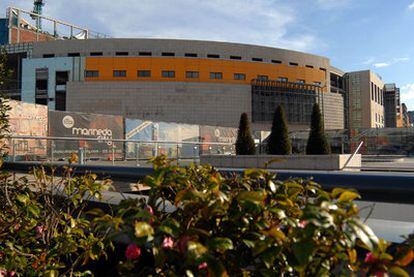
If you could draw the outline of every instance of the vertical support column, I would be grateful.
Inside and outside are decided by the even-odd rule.
[[[8,43],[10,44],[14,43],[12,41],[12,19],[13,15],[12,8],[9,8],[8,11],[8,31],[9,39]]]
[[[20,10],[17,10],[17,43],[21,42],[20,41],[20,17],[21,15]]]
[[[57,30],[57,23],[55,19],[53,22],[53,27],[54,25],[53,29],[54,27],[54,37],[58,37]]]

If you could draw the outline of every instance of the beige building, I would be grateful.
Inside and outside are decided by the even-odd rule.
[[[346,74],[346,81],[349,95],[348,100],[348,105],[349,129],[362,128],[385,128],[384,97],[384,83],[379,75],[369,70],[365,71],[361,71],[351,72]]]

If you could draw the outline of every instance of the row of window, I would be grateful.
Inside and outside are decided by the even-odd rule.
[[[199,71],[185,71],[185,77],[189,79],[199,79]],[[90,78],[99,78],[99,71],[95,70],[85,70],[85,77]],[[147,78],[151,77],[151,70],[137,70],[137,77],[142,78]],[[168,71],[166,70],[161,72],[161,76],[164,78],[175,78],[176,76],[175,71]],[[127,70],[113,70],[113,77],[127,77]],[[223,79],[223,72],[210,72],[210,79]],[[233,73],[233,80],[246,80],[246,74],[242,73]],[[269,80],[269,77],[266,75],[257,75],[257,80]],[[279,77],[277,80],[281,82],[288,82],[288,78],[284,77]],[[305,84],[305,80],[301,79],[297,79],[296,83]],[[321,82],[314,82],[315,85],[321,85]]]
[[[383,90],[372,82],[371,83],[371,100],[374,101],[379,104],[382,105],[384,104],[384,94]]]
[[[174,57],[177,55],[173,52],[163,52],[162,51],[161,56],[168,57]],[[217,54],[207,54],[207,58],[216,59],[222,58],[221,57],[221,56]],[[152,52],[145,51],[143,52],[139,52],[139,56],[153,56]],[[119,51],[121,52],[115,52],[115,56],[129,56],[129,52],[123,52]],[[82,55],[78,52],[73,52],[75,53],[68,53],[67,56],[70,57],[79,57]],[[196,53],[186,53],[185,52],[184,57],[197,57],[200,56]],[[230,55],[228,59],[235,60],[242,60],[241,56]],[[103,52],[90,52],[89,55],[92,56],[103,56]],[[259,62],[263,62],[265,60],[262,58],[256,58],[254,57],[250,59],[253,61]],[[44,53],[43,58],[51,58],[55,57],[55,54],[45,54]],[[289,62],[288,65],[294,67],[300,66],[299,65],[299,64],[295,62]],[[271,63],[279,64],[283,64],[281,60],[273,60],[272,58]],[[305,65],[305,67],[310,68],[314,68],[314,66],[312,65]],[[319,70],[326,71],[324,67]]]

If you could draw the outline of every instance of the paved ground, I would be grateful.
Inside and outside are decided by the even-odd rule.
[[[403,157],[405,158],[396,159],[392,161],[385,161],[381,160],[377,162],[370,161],[368,162],[363,162],[363,169],[367,170],[380,171],[400,171],[413,172],[414,174],[414,157]]]

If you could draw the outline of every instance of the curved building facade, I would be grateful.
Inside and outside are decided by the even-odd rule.
[[[23,60],[22,87],[22,101],[46,104],[52,109],[120,115],[147,120],[236,127],[241,113],[246,112],[253,120],[253,129],[261,130],[269,128],[273,111],[279,103],[284,105],[290,124],[296,128],[308,128],[312,104],[318,101],[323,109],[326,129],[340,129],[344,127],[343,110],[343,96],[339,93],[331,93],[330,62],[328,58],[289,50],[241,44],[219,42],[163,39],[90,39],[86,40],[63,40],[34,43],[28,58]]]

